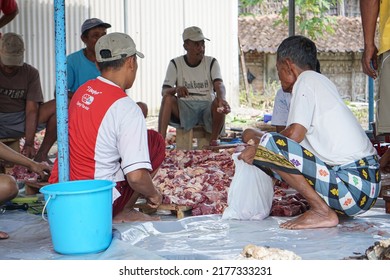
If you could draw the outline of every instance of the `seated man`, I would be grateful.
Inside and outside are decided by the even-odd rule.
[[[100,38],[95,46],[97,63],[101,76],[87,82],[78,88],[71,100],[69,107],[69,148],[70,180],[95,179],[115,180],[116,184],[113,207],[113,219],[115,223],[123,222],[153,220],[154,218],[135,210],[134,206],[139,196],[143,196],[151,207],[156,208],[162,203],[162,195],[154,185],[151,177],[161,164],[165,156],[165,143],[161,135],[155,131],[148,134],[144,116],[139,106],[126,94],[125,90],[131,88],[135,79],[138,66],[137,57],[144,58],[143,54],[137,51],[134,41],[127,35],[122,33],[110,33]],[[56,160],[49,182],[53,183],[58,181],[58,166]]]
[[[94,79],[100,75],[100,72],[96,66],[95,44],[99,38],[107,34],[107,28],[111,27],[110,23],[106,23],[99,19],[95,18],[92,18],[85,20],[81,27],[81,39],[85,46],[86,47],[67,56],[67,83],[70,98],[78,88],[80,86],[89,80]]]
[[[222,78],[218,61],[214,58],[209,56],[205,56],[205,40],[209,40],[203,34],[200,28],[193,26],[185,29],[183,33],[184,48],[187,53],[170,61],[162,89],[162,101],[159,115],[158,126],[158,130],[165,139],[168,125],[170,124],[173,126],[188,130],[197,125],[204,125],[206,131],[211,133],[210,145],[216,145],[220,133],[223,128],[225,120],[225,115],[230,112],[230,107],[226,99],[225,87]]]
[[[0,158],[9,162],[27,167],[30,171],[38,173],[41,179],[44,179],[46,176],[45,172],[50,173],[51,168],[47,165],[36,162],[26,157],[21,154],[16,152],[4,144],[0,142]],[[5,202],[9,201],[17,196],[19,191],[15,178],[9,175],[4,174],[0,174],[0,206]],[[0,231],[0,239],[5,239],[9,237],[7,233]]]
[[[292,94],[287,126],[281,133],[267,133],[261,137],[254,137],[254,145],[247,147],[238,157],[246,162],[272,171],[275,177],[284,181],[302,195],[310,205],[310,209],[296,219],[280,224],[283,229],[301,229],[333,227],[339,223],[338,214],[344,214],[350,216],[358,215],[368,210],[375,204],[380,188],[380,177],[377,153],[360,124],[341,98],[335,85],[322,74],[315,72],[317,53],[316,45],[308,38],[301,36],[291,36],[283,41],[278,48],[276,66],[283,90]]]
[[[13,33],[7,33],[2,36],[0,43],[0,138],[14,138],[25,137],[25,141],[22,153],[26,156],[40,162],[50,162],[48,155],[50,149],[57,139],[56,106],[54,99],[43,104],[43,97],[40,79],[38,70],[32,66],[24,62],[24,42],[20,35]],[[34,149],[34,142],[36,131],[46,127],[45,137],[38,151]]]

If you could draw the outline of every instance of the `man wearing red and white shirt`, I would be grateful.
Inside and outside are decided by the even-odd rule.
[[[165,156],[165,142],[161,135],[155,132],[157,141],[151,146],[160,148],[148,149],[148,142],[148,134],[145,120],[140,108],[124,91],[131,87],[135,79],[138,66],[137,57],[144,58],[143,54],[137,51],[134,42],[128,35],[121,33],[111,33],[100,38],[95,46],[97,63],[102,75],[97,78],[89,81],[78,88],[71,100],[69,108],[69,146],[70,180],[97,179],[111,180],[117,183],[114,189],[113,222],[123,222],[153,220],[150,216],[136,211],[133,207],[139,196],[143,196],[151,207],[156,208],[162,203],[162,196],[158,189],[154,186],[151,175],[160,164]],[[49,179],[50,184],[58,181],[58,166],[56,161]]]

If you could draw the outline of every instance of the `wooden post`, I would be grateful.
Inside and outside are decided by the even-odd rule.
[[[242,48],[239,37],[238,40],[240,51],[240,57],[242,68],[243,75],[244,79],[244,82],[246,94],[246,100],[248,103],[250,107],[252,107],[251,98],[250,100],[249,91],[249,85],[247,77],[247,71],[246,67],[244,54]]]

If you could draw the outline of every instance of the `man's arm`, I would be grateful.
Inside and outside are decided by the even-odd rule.
[[[15,164],[20,165],[27,167],[30,171],[37,173],[38,173],[41,179],[46,179],[47,175],[51,171],[51,167],[47,165],[36,162],[26,157],[10,148],[4,144],[0,142],[0,154],[2,159]],[[47,172],[45,175],[45,171]]]
[[[216,96],[218,104],[218,108],[223,108],[223,113],[226,114],[230,113],[231,109],[227,101],[226,100],[226,90],[224,84],[222,80],[215,80],[213,83],[215,93],[216,91]]]
[[[23,152],[27,157],[32,158],[34,157],[36,152],[34,148],[34,146],[35,134],[37,129],[38,123],[39,103],[33,101],[27,100],[26,103],[26,109],[25,113],[26,117],[25,124],[25,142],[23,150]]]
[[[169,95],[175,95],[176,93],[176,87],[163,86],[162,91],[162,96]]]
[[[10,22],[17,16],[19,12],[18,7],[15,1],[12,1],[11,5],[14,5],[13,10],[14,11],[4,12],[3,10],[4,14],[0,19],[0,28],[4,27],[6,25]]]
[[[362,58],[362,62],[363,72],[372,78],[376,78],[377,76],[376,70],[378,69],[377,54],[378,50],[375,44],[375,33],[378,15],[379,15],[379,10],[380,0],[360,0],[360,5],[362,25],[363,30],[364,44],[364,50]],[[372,66],[370,65],[372,61]]]
[[[306,133],[307,133],[307,129],[303,126],[302,125],[297,123],[293,123],[287,127],[282,131],[280,133],[288,138],[293,140],[298,143],[302,142],[304,138]]]
[[[162,196],[160,192],[156,188],[153,183],[152,179],[149,172],[145,169],[139,169],[133,171],[126,174],[126,178],[129,184],[134,191],[139,193],[143,195],[147,200],[148,205],[153,208],[157,208],[162,202]]]

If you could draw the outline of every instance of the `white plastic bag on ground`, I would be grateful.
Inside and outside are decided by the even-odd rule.
[[[222,219],[254,220],[261,220],[268,217],[271,209],[274,192],[272,178],[265,173],[260,169],[253,165],[248,164],[238,158],[239,152],[232,155],[235,165],[235,174],[232,180],[228,193],[228,207],[223,211]]]

